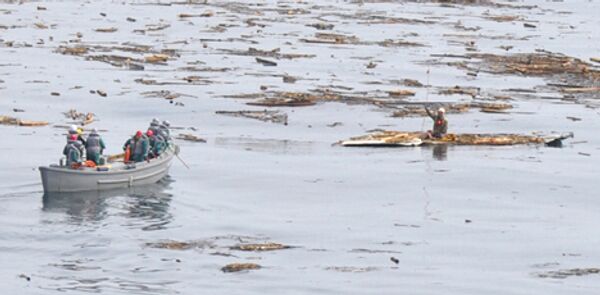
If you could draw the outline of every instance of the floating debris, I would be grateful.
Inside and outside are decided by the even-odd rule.
[[[166,241],[144,243],[146,247],[161,249],[176,250],[186,250],[194,248],[214,248],[216,247],[213,242],[209,241],[200,241],[184,242],[169,240],[164,240]]]
[[[117,31],[119,29],[115,27],[110,27],[108,28],[99,28],[95,29],[96,32],[107,33],[112,33]]]
[[[570,276],[581,276],[595,274],[600,274],[600,268],[575,268],[573,269],[569,269],[553,271],[543,272],[534,274],[541,278],[545,278],[564,279]]]
[[[335,27],[334,26],[333,24],[321,23],[315,23],[313,24],[307,24],[306,26],[312,27],[317,29],[320,30],[331,30]]]
[[[0,124],[3,125],[11,125],[29,127],[33,127],[44,126],[48,125],[48,122],[44,121],[38,121],[22,120],[14,117],[4,116],[0,116]]]
[[[258,63],[260,63],[265,66],[277,66],[277,63],[269,60],[257,57],[255,58]]]
[[[234,246],[230,247],[231,250],[250,251],[269,251],[287,249],[291,248],[293,247],[277,243],[263,243],[259,244],[241,244]]]
[[[218,50],[228,54],[246,56],[265,57],[269,57],[279,59],[286,59],[307,58],[312,58],[317,55],[311,54],[301,54],[281,53],[280,48],[276,48],[268,51],[254,48],[251,47],[247,50],[220,49]]]
[[[392,91],[387,91],[387,92],[390,96],[397,97],[413,96],[415,95],[415,91],[409,90],[390,90]]]
[[[144,57],[144,61],[148,63],[165,63],[170,57],[169,55],[163,54],[154,54],[152,55],[146,56]]]
[[[208,142],[206,140],[195,135],[191,134],[180,134],[175,138],[177,139],[194,142],[204,143]]]
[[[180,97],[184,97],[197,98],[196,96],[190,95],[174,92],[172,92],[168,90],[161,90],[159,91],[152,91],[142,92],[141,95],[143,95],[148,98],[152,97],[159,98],[163,98],[169,100],[173,100]]]
[[[79,112],[75,109],[71,109],[68,111],[62,113],[64,114],[66,118],[77,121],[81,125],[87,125],[92,123],[95,119],[95,114],[90,112],[86,113]]]
[[[231,263],[221,268],[221,272],[222,271],[226,273],[243,271],[250,270],[256,270],[261,268],[261,266],[257,264],[253,263]]]
[[[244,117],[258,120],[262,121],[267,122],[277,123],[287,125],[288,115],[279,111],[270,111],[266,110],[260,111],[242,110],[244,111],[217,111],[216,114],[226,115],[230,116],[239,117]]]
[[[556,134],[545,136],[530,135],[510,134],[447,134],[440,138],[429,138],[426,133],[420,132],[385,131],[375,133],[366,135],[339,142],[343,146],[412,146],[444,144],[463,145],[493,145],[491,146],[506,145],[543,144],[553,146],[558,145],[562,140],[573,137],[573,133]]]
[[[448,95],[453,95],[457,94],[462,95],[468,95],[474,98],[478,95],[480,90],[479,88],[471,87],[462,87],[457,85],[451,88],[449,88],[443,89],[438,92],[439,94]]]
[[[333,267],[326,267],[325,270],[329,270],[333,271],[349,273],[361,273],[375,271],[379,269],[380,268],[374,267],[363,267],[343,266],[335,266]]]

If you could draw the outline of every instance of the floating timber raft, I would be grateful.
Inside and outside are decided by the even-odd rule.
[[[510,145],[543,144],[551,146],[561,146],[562,140],[573,137],[573,133],[557,134],[553,134],[544,136],[532,135],[506,134],[447,134],[441,138],[437,139],[428,139],[425,133],[419,132],[387,131],[383,131],[358,137],[355,137],[339,142],[343,146],[369,146],[374,147],[383,146],[393,147],[410,146],[433,145],[445,144],[458,145],[489,145],[493,146]]]

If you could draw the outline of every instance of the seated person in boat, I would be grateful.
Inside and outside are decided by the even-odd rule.
[[[169,126],[170,128],[170,122],[168,121],[163,121],[162,124],[159,125],[159,133],[156,133],[159,135],[167,142],[171,140]]]
[[[100,158],[102,154],[104,149],[106,148],[103,140],[100,136],[95,128],[94,128],[88,137],[85,146],[87,152],[86,155],[86,159],[93,161],[97,165],[99,164]]]
[[[149,129],[146,134],[149,140],[150,146],[149,157],[151,158],[155,158],[157,157],[161,154],[165,147],[165,141],[162,137],[162,136],[156,134],[151,130]]]
[[[81,162],[81,153],[76,143],[78,142],[77,137],[77,135],[71,135],[64,149],[63,148],[63,153],[66,157],[66,163],[67,167],[75,168],[79,166]]]
[[[125,151],[126,156],[124,161],[142,162],[148,159],[149,146],[148,139],[141,131],[137,131],[135,135],[131,138],[127,140],[123,147]],[[128,153],[131,156],[127,157]]]
[[[442,137],[447,134],[448,122],[445,117],[445,108],[439,108],[436,114],[437,115],[433,115],[429,109],[426,106],[425,109],[429,117],[434,121],[433,130],[428,131],[427,138],[431,139],[433,138],[438,139]]]
[[[159,120],[155,118],[153,118],[148,129],[152,131],[154,135],[159,135],[161,131],[160,130],[160,125],[161,125]]]

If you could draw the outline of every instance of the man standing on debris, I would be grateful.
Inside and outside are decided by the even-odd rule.
[[[428,131],[428,137],[431,138],[436,138],[438,139],[446,135],[448,127],[448,122],[445,117],[445,109],[442,107],[439,108],[436,115],[434,116],[426,106],[425,109],[428,115],[434,122],[433,129],[432,131]]]
[[[67,167],[72,168],[76,168],[81,162],[81,153],[76,143],[78,143],[77,136],[78,135],[71,135],[66,145],[63,150],[63,153],[66,157],[66,163]]]
[[[98,133],[96,128],[94,128],[88,137],[85,146],[87,152],[86,159],[93,161],[97,165],[99,164],[100,158],[102,154],[104,149],[106,148],[103,140]]]
[[[135,135],[127,141],[123,147],[127,155],[127,148],[131,156],[130,159],[125,159],[126,161],[141,162],[147,160],[148,156],[149,146],[147,137],[141,131],[137,131]]]
[[[164,148],[165,142],[163,138],[159,135],[155,134],[152,130],[148,130],[146,134],[149,140],[150,146],[150,158],[155,158],[159,156],[162,152]]]

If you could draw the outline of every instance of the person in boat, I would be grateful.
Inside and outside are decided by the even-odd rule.
[[[92,160],[97,166],[100,161],[100,156],[102,155],[103,151],[106,147],[103,140],[99,134],[96,128],[94,128],[88,137],[85,145],[86,151],[86,160]]]
[[[440,107],[435,115],[426,107],[425,108],[428,115],[434,122],[433,126],[433,130],[428,131],[427,136],[429,138],[434,138],[438,139],[442,137],[447,134],[448,125],[448,121],[445,117],[445,109],[442,107]]]
[[[156,134],[151,130],[148,130],[146,134],[149,140],[150,147],[149,156],[151,158],[155,158],[159,156],[161,154],[165,147],[165,141],[160,135]]]
[[[66,163],[67,167],[73,167],[78,166],[81,162],[81,153],[79,148],[77,145],[78,142],[77,135],[71,135],[66,145],[63,150],[63,153],[66,157]]]
[[[149,146],[148,139],[141,131],[137,131],[135,135],[131,138],[127,140],[122,149],[125,150],[127,156],[127,150],[129,149],[130,158],[124,160],[129,161],[138,162],[142,162],[148,159]]]
[[[148,129],[152,131],[154,135],[159,135],[160,133],[160,122],[158,119],[154,118],[153,118]]]
[[[80,154],[83,155],[85,154],[85,145],[86,141],[85,140],[82,136],[83,130],[74,125],[71,125],[68,132],[67,137],[67,141],[69,141],[72,136],[75,135],[77,139],[76,140],[75,144],[80,151]]]
[[[158,135],[159,135],[167,142],[169,142],[171,140],[169,127],[170,127],[170,122],[165,120],[165,121],[162,122],[159,127],[159,131]]]

